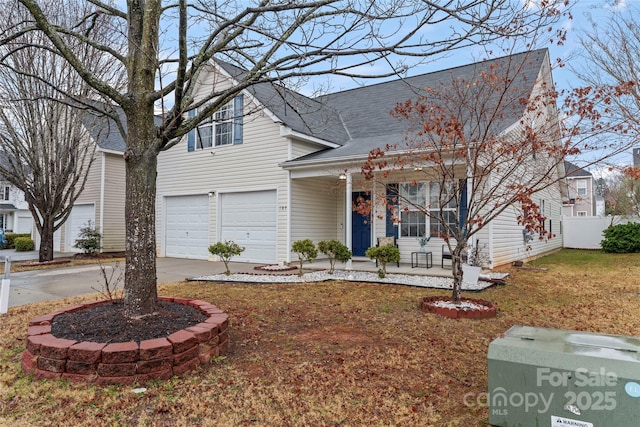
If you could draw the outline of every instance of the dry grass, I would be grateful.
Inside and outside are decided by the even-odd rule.
[[[65,268],[75,266],[102,263],[110,263],[119,262],[124,263],[124,257],[112,256],[106,256],[104,257],[88,258],[84,259],[80,258],[56,258],[52,263],[38,263],[37,260],[23,261],[15,261],[11,263],[11,273],[46,269]],[[4,268],[3,264],[0,264],[0,267]]]
[[[307,426],[485,426],[488,415],[486,407],[466,407],[463,398],[467,393],[478,394],[487,391],[486,353],[490,341],[515,324],[640,336],[640,255],[605,255],[597,252],[563,251],[534,262],[548,271],[513,269],[508,284],[473,295],[496,302],[500,310],[498,318],[487,320],[449,320],[418,311],[418,298],[444,292],[399,286],[339,282],[301,285],[256,285],[191,282],[161,286],[160,294],[200,298],[214,303],[231,315],[232,344],[228,356],[181,379],[150,384],[145,394],[135,395],[130,387],[97,387],[60,381],[35,381],[20,372],[20,361],[28,319],[83,300],[79,298],[15,308],[2,318],[0,333],[0,424],[16,426],[51,425],[139,426]]]

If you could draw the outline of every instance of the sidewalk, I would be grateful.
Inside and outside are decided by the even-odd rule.
[[[39,251],[34,251],[18,252],[14,249],[2,249],[0,252],[0,260],[4,261],[5,257],[10,257],[11,261],[15,261],[38,260],[39,255]],[[72,253],[68,253],[54,252],[54,258],[66,257],[75,255]]]

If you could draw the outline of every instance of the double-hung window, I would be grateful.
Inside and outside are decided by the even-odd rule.
[[[228,103],[217,111],[215,114],[214,124],[215,128],[215,146],[229,145],[233,144],[233,103]]]
[[[401,206],[400,210],[401,212],[400,217],[401,221],[400,234],[401,237],[421,237],[425,235],[426,229],[426,216],[423,210],[426,206],[426,183],[411,184],[407,183],[399,185],[400,198]]]
[[[584,180],[576,180],[577,191],[577,195],[581,197],[583,197],[587,196],[587,182]]]
[[[0,186],[0,200],[7,201],[9,200],[10,196],[10,187],[5,185],[4,186]]]
[[[453,181],[446,183],[445,188],[441,192],[440,184],[432,181],[429,185],[429,199],[430,221],[430,236],[436,237],[449,235],[449,230],[456,230],[456,209],[457,201],[455,185]]]
[[[198,127],[197,134],[196,148],[199,149],[229,145],[233,144],[233,103],[228,103],[215,112],[213,119]]]
[[[187,145],[188,151],[191,151],[243,143],[243,95],[238,95],[233,101],[226,104],[216,111],[211,118],[203,122],[195,129],[189,133],[187,140]],[[196,110],[190,110],[188,116],[193,118],[196,114]]]

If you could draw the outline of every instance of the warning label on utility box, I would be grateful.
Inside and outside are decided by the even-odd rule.
[[[571,419],[555,416],[551,416],[551,427],[594,427],[593,423],[577,420]]]

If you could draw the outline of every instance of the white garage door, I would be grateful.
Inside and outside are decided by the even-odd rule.
[[[196,259],[208,259],[209,233],[209,197],[205,195],[195,195],[193,196],[184,196],[166,197],[165,246],[165,256],[170,257]]]
[[[17,233],[32,233],[34,223],[33,222],[33,216],[29,213],[18,213]]]
[[[232,240],[241,246],[245,247],[245,251],[239,256],[233,257],[231,261],[240,261],[258,263],[272,263],[276,261],[276,244],[277,234],[276,230],[277,216],[277,206],[276,191],[257,191],[259,192],[231,193],[221,195],[221,241]]]
[[[74,247],[76,241],[79,237],[80,229],[88,226],[90,220],[92,227],[96,227],[95,218],[95,209],[94,204],[82,204],[80,205],[74,205],[69,218],[66,224],[67,236],[67,250],[71,252],[81,252],[81,250]]]

